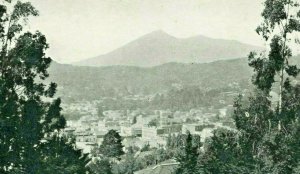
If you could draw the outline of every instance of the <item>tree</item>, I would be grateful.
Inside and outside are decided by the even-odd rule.
[[[118,158],[122,155],[124,154],[122,142],[122,138],[117,131],[113,130],[109,130],[109,132],[108,133],[104,135],[103,141],[100,147],[100,153],[107,157],[114,158]]]
[[[60,99],[53,99],[56,89],[57,84],[53,83],[46,84],[44,81],[49,75],[47,69],[50,65],[51,61],[51,57],[46,57],[45,52],[48,46],[45,36],[38,31],[34,33],[28,32],[23,32],[29,17],[38,15],[38,11],[28,2],[24,2],[13,0],[1,0],[0,9],[0,173],[38,173],[43,170],[43,164],[56,165],[46,160],[51,158],[44,152],[43,147],[51,144],[44,142],[49,140],[53,142],[60,143],[55,137],[64,127],[66,123],[65,119],[61,114]],[[64,166],[73,165],[80,161],[80,154],[76,153],[76,157]],[[75,148],[71,147],[68,152],[74,152]],[[51,99],[49,103],[43,99]],[[66,145],[66,148],[71,146]]]
[[[168,134],[168,136],[166,142],[166,147],[169,149],[173,147],[174,147],[172,140],[172,138],[171,134]]]
[[[199,160],[197,166],[199,173],[206,173],[211,174],[215,173],[236,174],[247,174],[251,173],[254,169],[254,164],[251,153],[248,154],[250,147],[246,148],[242,147],[244,145],[239,141],[240,135],[237,133],[229,130],[223,129],[217,129],[214,133],[213,137],[205,142],[204,149],[204,153],[200,155]]]
[[[127,152],[125,156],[124,162],[122,164],[125,170],[125,172],[123,173],[130,174],[134,174],[132,173],[138,169],[137,164],[136,158],[133,156],[135,155],[134,151],[132,147],[129,147]]]
[[[281,112],[282,106],[283,95],[284,85],[285,81],[289,79],[290,76],[295,77],[299,74],[299,69],[294,65],[290,65],[290,59],[292,55],[292,51],[289,46],[292,40],[293,34],[300,31],[300,13],[299,2],[296,0],[265,0],[264,5],[265,7],[262,13],[263,23],[256,29],[257,33],[263,37],[266,41],[270,42],[270,50],[267,56],[261,54],[259,58],[255,58],[257,54],[251,53],[249,57],[250,62],[249,65],[254,68],[256,72],[256,76],[254,76],[254,84],[260,89],[268,93],[270,92],[271,88],[274,85],[276,73],[279,75],[279,97],[278,106],[279,112]],[[298,39],[295,41],[299,43]]]
[[[241,95],[237,98],[234,104],[234,111],[233,116],[236,124],[237,132],[230,131],[215,133],[199,163],[199,169],[207,173],[274,173],[278,174],[293,173],[299,173],[300,157],[299,142],[300,144],[299,132],[300,128],[299,117],[300,106],[299,102],[300,92],[300,86],[291,84],[290,80],[298,75],[299,71],[296,65],[291,65],[289,61],[292,55],[292,50],[288,47],[291,43],[293,34],[300,31],[300,7],[298,1],[290,0],[265,0],[262,16],[264,21],[257,29],[257,33],[270,43],[270,50],[268,54],[263,53],[259,55],[253,52],[249,56],[249,64],[254,70],[253,83],[256,88],[251,96],[246,101]],[[274,105],[271,101],[270,91],[279,90],[279,99],[278,103]],[[275,83],[278,78],[280,83]]]
[[[158,125],[158,120],[156,119],[152,119],[148,124],[148,126],[153,127],[157,127]]]
[[[146,144],[142,147],[140,151],[143,152],[150,151],[151,149],[150,145],[148,143]]]
[[[253,77],[253,84],[257,87],[253,94],[249,99],[247,103],[244,103],[241,96],[236,100],[235,105],[234,117],[237,128],[241,134],[237,142],[244,156],[248,157],[248,161],[252,161],[253,166],[247,168],[252,172],[269,173],[293,173],[295,168],[299,165],[299,150],[298,143],[300,138],[294,135],[299,130],[298,113],[300,106],[294,97],[299,95],[299,86],[291,85],[290,79],[297,76],[299,72],[297,66],[290,64],[289,60],[292,55],[292,52],[288,45],[291,41],[291,33],[299,31],[299,5],[296,1],[288,0],[266,0],[264,4],[265,8],[262,14],[264,21],[262,25],[257,28],[257,32],[265,39],[270,42],[270,50],[267,56],[263,54],[257,56],[256,52],[249,55],[249,65],[254,68],[255,74]],[[277,105],[273,107],[270,97],[270,92],[275,89],[279,89],[279,100]],[[279,85],[276,84],[276,75],[279,75]]]
[[[111,164],[109,160],[105,158],[103,159],[94,158],[89,164],[88,167],[90,169],[91,173],[98,174],[112,174],[112,168]]]
[[[290,60],[292,55],[292,51],[290,47],[294,34],[300,31],[300,7],[298,1],[290,0],[266,0],[264,4],[265,7],[262,14],[264,21],[257,29],[257,33],[263,37],[266,41],[270,42],[270,51],[266,57],[263,53],[259,56],[252,52],[249,57],[249,65],[254,68],[256,73],[253,77],[253,83],[257,88],[255,96],[250,97],[250,105],[242,106],[240,98],[236,103],[235,120],[237,127],[243,134],[247,136],[247,144],[252,146],[252,153],[254,157],[264,164],[260,165],[260,170],[266,173],[292,173],[295,167],[299,165],[299,149],[297,145],[300,139],[293,134],[299,130],[299,124],[298,120],[299,116],[298,112],[300,108],[298,102],[293,98],[299,95],[298,85],[292,85],[289,80],[299,75],[299,70],[296,65],[291,65]],[[277,106],[273,108],[270,98],[270,91],[279,88],[279,100]],[[279,75],[279,85],[276,84],[276,76]]]
[[[55,136],[50,139],[48,139],[43,145],[42,143],[41,150],[43,155],[42,162],[42,166],[39,172],[37,173],[47,174],[51,174],[55,173],[60,174],[79,174],[84,173],[87,171],[86,166],[89,162],[88,154],[84,154],[83,155],[82,150],[74,149],[75,139],[68,139],[65,137],[59,137]]]
[[[137,122],[137,116],[134,116],[133,119],[132,124],[136,124]]]
[[[176,171],[177,174],[193,174],[197,173],[197,162],[199,154],[199,146],[193,146],[193,140],[192,135],[188,131],[186,140],[185,145],[182,150],[178,155],[176,158],[177,162],[181,163],[179,165],[179,166]]]
[[[104,117],[103,113],[104,109],[103,110],[104,107],[103,106],[99,106],[98,105],[97,110],[98,117],[102,117],[100,118]]]

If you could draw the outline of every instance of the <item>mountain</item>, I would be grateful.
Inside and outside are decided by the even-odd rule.
[[[211,62],[217,60],[224,60],[243,57],[246,57],[250,51],[258,50],[262,50],[262,48],[246,44],[231,40],[214,39],[203,36],[198,36],[186,38],[176,38],[162,31],[154,31],[135,40],[125,45],[124,46],[106,54],[91,58],[78,62],[74,63],[74,65],[87,66],[99,66],[122,65],[126,65],[144,67],[148,67],[155,66],[171,62],[186,63],[200,63]]]

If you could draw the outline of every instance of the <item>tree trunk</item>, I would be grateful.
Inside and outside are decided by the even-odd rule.
[[[286,22],[283,28],[282,27],[283,31],[283,39],[284,37],[282,51],[283,64],[280,71],[280,78],[279,95],[279,100],[278,104],[279,112],[280,114],[282,110],[282,96],[284,81],[284,68],[286,67],[284,67],[287,60],[287,58],[285,54],[287,53],[285,53],[287,38],[287,33],[288,35],[287,29],[288,23],[288,19],[287,17]],[[289,16],[290,2],[290,0],[288,1],[287,12],[287,16]]]
[[[282,109],[282,99],[283,85],[284,76],[283,67],[280,72],[280,79],[279,94],[279,99],[278,103],[279,113],[281,113]]]

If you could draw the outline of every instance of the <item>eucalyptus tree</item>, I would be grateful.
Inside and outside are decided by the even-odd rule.
[[[263,21],[261,25],[257,27],[256,31],[266,42],[270,44],[268,55],[262,54],[258,55],[252,52],[249,57],[250,62],[249,65],[254,68],[256,74],[253,79],[254,84],[260,89],[268,93],[275,84],[275,80],[277,75],[279,77],[279,81],[278,85],[279,89],[279,94],[278,109],[280,113],[282,109],[284,84],[284,83],[289,81],[291,77],[295,77],[299,74],[299,70],[296,65],[292,65],[290,62],[290,58],[292,57],[292,51],[291,46],[295,43],[299,43],[299,40],[295,36],[300,30],[300,7],[299,0],[265,0],[264,5],[264,9],[262,15]]]
[[[249,99],[247,104],[243,104],[241,96],[235,103],[235,109],[234,116],[237,128],[242,135],[237,145],[238,145],[241,151],[251,153],[255,162],[254,167],[256,172],[267,173],[294,173],[296,168],[299,166],[300,156],[299,146],[300,140],[297,135],[300,129],[299,117],[300,111],[299,99],[296,99],[299,94],[299,85],[290,83],[299,74],[299,70],[297,66],[292,64],[292,49],[294,45],[298,43],[297,36],[300,30],[300,7],[299,0],[264,0],[264,9],[262,13],[263,22],[256,30],[269,45],[268,52],[259,55],[255,53],[250,53],[249,58],[249,64],[254,70],[253,83],[256,87],[254,94]],[[273,106],[271,98],[270,91],[279,89],[279,97],[277,105]]]
[[[66,121],[60,112],[62,108],[60,106],[62,100],[53,98],[56,91],[56,83],[46,83],[45,80],[49,75],[47,70],[51,62],[51,58],[46,56],[45,51],[49,46],[44,35],[38,31],[33,33],[25,31],[29,18],[33,16],[38,16],[38,11],[28,2],[12,0],[1,0],[0,7],[0,173],[45,173],[45,163],[52,164],[46,159],[51,159],[48,155],[54,155],[59,156],[59,149],[68,149],[70,152],[74,150],[74,146],[66,145],[70,148],[62,148],[63,145],[57,136],[59,131],[65,127]],[[54,154],[44,153],[47,145],[53,144],[53,141],[61,144]],[[73,153],[74,162],[68,161],[74,164],[79,158],[82,153]],[[56,147],[48,146],[48,149]]]
[[[262,14],[263,22],[256,30],[259,35],[264,39],[269,46],[268,51],[259,54],[252,52],[249,56],[249,66],[254,69],[253,82],[255,89],[248,99],[244,99],[241,95],[237,98],[234,104],[234,112],[233,116],[237,130],[236,132],[226,131],[217,131],[212,138],[207,146],[206,150],[199,163],[199,169],[207,173],[272,173],[276,174],[299,173],[300,163],[300,124],[299,120],[300,114],[300,86],[290,82],[299,74],[299,70],[297,66],[292,64],[292,46],[298,42],[296,35],[300,30],[300,11],[299,0],[265,0]],[[279,90],[279,96],[278,103],[272,103],[270,92],[273,90]]]

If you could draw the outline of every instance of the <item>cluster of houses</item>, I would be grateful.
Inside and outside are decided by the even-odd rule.
[[[123,138],[123,142],[124,148],[135,146],[141,148],[148,144],[152,147],[166,147],[167,137],[170,135],[185,133],[188,131],[193,134],[197,134],[201,136],[202,142],[207,137],[211,135],[213,130],[222,124],[217,124],[215,120],[217,115],[223,117],[226,115],[226,111],[220,109],[220,114],[204,113],[200,110],[192,110],[188,112],[172,112],[168,110],[159,110],[154,112],[154,114],[144,114],[139,111],[127,111],[127,113],[120,111],[107,111],[103,112],[104,117],[88,116],[81,117],[79,120],[73,121],[67,121],[67,127],[64,132],[66,134],[75,136],[77,147],[83,149],[83,152],[88,153],[96,146],[100,146],[103,140],[104,135],[110,130],[116,130]]]

